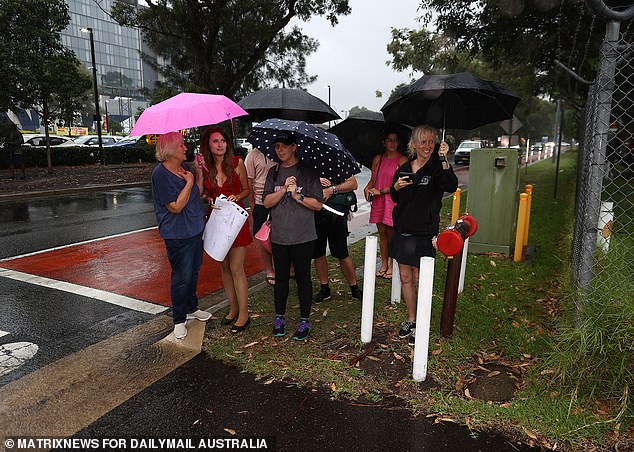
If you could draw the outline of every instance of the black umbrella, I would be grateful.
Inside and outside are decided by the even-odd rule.
[[[326,178],[335,183],[339,183],[360,172],[359,166],[355,159],[346,149],[335,135],[302,121],[296,121],[273,118],[264,121],[253,127],[248,141],[272,159],[279,162],[274,146],[277,132],[281,130],[292,131],[297,140],[297,156],[310,164],[320,176]]]
[[[366,110],[350,116],[341,122],[327,130],[338,136],[343,144],[354,156],[361,164],[371,169],[371,167],[374,156],[385,151],[382,142],[383,135],[386,130],[391,130],[397,133],[399,137],[399,151],[405,154],[409,137],[411,132],[411,128],[402,124],[385,123],[383,113]]]
[[[487,124],[512,118],[514,110],[521,98],[497,82],[480,79],[467,72],[447,75],[426,75],[414,82],[396,91],[381,109],[388,121],[412,125],[428,124],[441,129],[462,129],[471,130]]]
[[[300,89],[278,88],[270,88],[256,91],[240,100],[237,104],[248,112],[252,119],[259,122],[271,118],[276,118],[303,121],[314,124],[320,124],[332,120],[341,118],[330,106],[320,99]]]

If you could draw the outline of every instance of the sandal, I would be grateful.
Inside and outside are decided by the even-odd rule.
[[[384,274],[383,278],[388,280],[392,279],[393,273],[392,275],[392,271],[388,270],[384,273]]]
[[[377,272],[376,272],[375,276],[381,278],[385,278],[385,276],[387,272],[387,270],[381,270]]]
[[[270,286],[274,286],[275,284],[275,276],[273,275],[267,275],[265,279],[266,279],[266,281]]]

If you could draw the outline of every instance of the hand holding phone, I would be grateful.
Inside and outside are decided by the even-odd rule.
[[[405,178],[408,182],[415,182],[418,178],[416,173],[410,172],[401,172],[399,175],[399,177]]]

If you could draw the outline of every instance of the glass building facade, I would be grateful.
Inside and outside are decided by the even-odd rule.
[[[128,97],[136,99],[142,98],[140,90],[146,87],[148,76],[143,75],[146,70],[154,73],[149,75],[150,80],[157,80],[155,72],[143,62],[141,58],[142,36],[139,30],[121,26],[108,15],[115,0],[67,0],[71,19],[69,26],[62,33],[62,42],[65,46],[74,51],[79,60],[85,64],[87,68],[92,67],[89,34],[81,31],[81,28],[92,28],[94,39],[98,86],[100,95],[111,97]],[[134,0],[129,2],[135,5],[138,3]],[[153,86],[147,86],[151,90]]]

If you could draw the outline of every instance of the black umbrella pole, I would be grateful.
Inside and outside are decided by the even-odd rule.
[[[447,271],[444,295],[440,329],[441,336],[448,338],[452,336],[453,331],[460,275],[460,271],[462,258],[462,251],[448,260]]]

